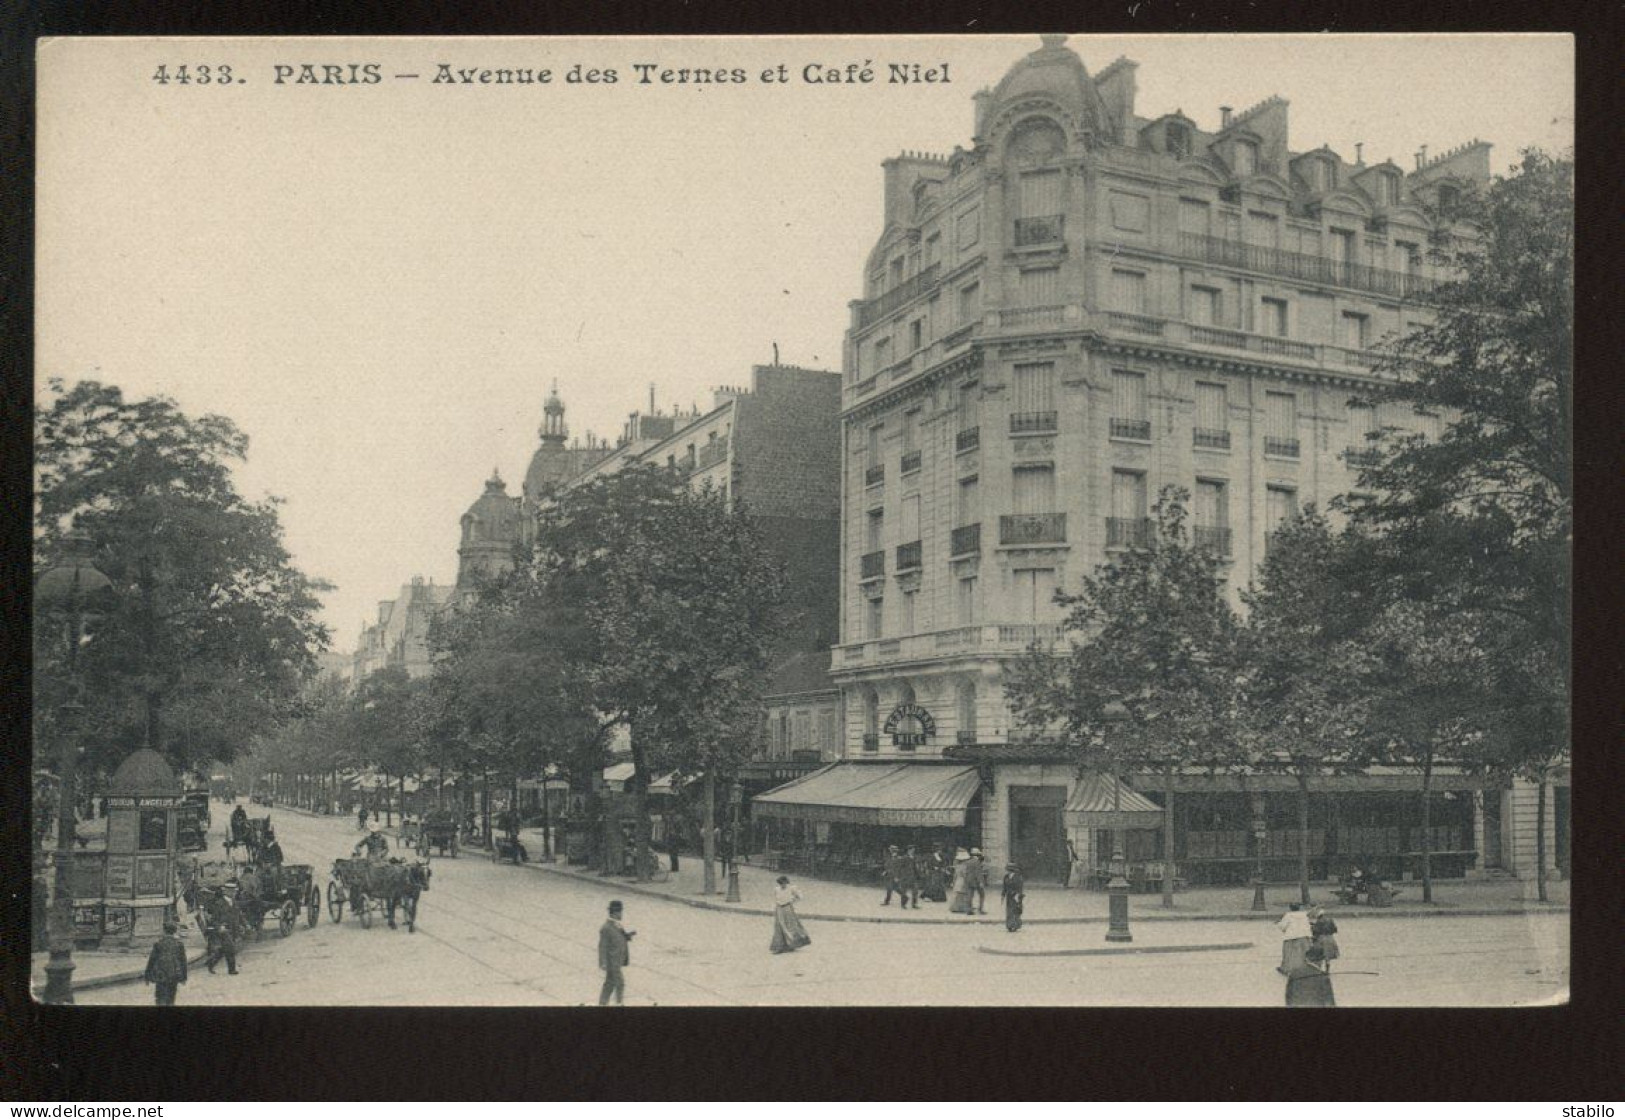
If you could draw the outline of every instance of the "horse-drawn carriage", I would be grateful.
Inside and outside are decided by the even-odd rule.
[[[228,858],[238,858],[238,849],[242,851],[242,858],[249,862],[257,862],[261,854],[268,846],[274,834],[270,815],[260,818],[233,818],[231,830],[224,843]]]
[[[327,902],[331,921],[341,922],[347,904],[365,929],[371,927],[374,914],[384,914],[390,928],[395,928],[395,912],[398,907],[404,912],[408,931],[415,932],[415,921],[420,893],[428,889],[431,872],[426,862],[406,863],[397,859],[342,858],[334,861],[327,892]]]
[[[305,913],[307,928],[312,928],[318,923],[321,906],[321,893],[315,882],[314,868],[310,865],[283,864],[260,870],[258,874],[258,890],[254,902],[245,908],[245,916],[258,935],[266,916],[276,914],[280,936],[286,937],[291,933],[301,912]]]
[[[207,848],[207,831],[211,821],[208,790],[189,790],[183,796],[183,802],[177,814],[177,845],[181,851],[201,851]]]
[[[456,812],[444,809],[435,809],[428,812],[419,826],[417,852],[420,857],[428,859],[431,848],[441,856],[449,855],[454,859],[458,854],[458,822]]]

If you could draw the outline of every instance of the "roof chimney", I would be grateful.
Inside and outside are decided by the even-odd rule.
[[[1419,171],[1422,167],[1427,157],[1427,145],[1422,145],[1416,154],[1416,166]]]
[[[649,406],[650,414],[654,415],[656,411],[655,398],[655,384],[650,382],[649,391],[650,389]]]
[[[1226,128],[1230,127],[1232,120],[1232,106],[1220,106],[1221,118],[1221,127]]]
[[[1363,164],[1363,142],[1355,142],[1356,156],[1356,164]]]

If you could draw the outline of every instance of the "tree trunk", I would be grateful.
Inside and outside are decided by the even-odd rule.
[[[390,796],[389,781],[387,771],[383,771],[383,782],[380,788],[383,804],[385,822],[385,827],[392,827],[392,800]]]
[[[1309,786],[1307,776],[1300,772],[1297,776],[1299,788],[1299,851],[1298,855],[1299,871],[1300,901],[1307,906],[1310,902],[1309,873],[1308,869],[1309,801]]]
[[[1431,780],[1433,757],[1433,748],[1430,741],[1425,747],[1423,757],[1421,821],[1422,837],[1420,852],[1423,893],[1422,900],[1426,903],[1432,903],[1431,852]]]
[[[1546,855],[1545,832],[1547,773],[1543,769],[1539,775],[1537,790],[1537,828],[1536,843],[1537,879],[1537,896],[1539,901],[1548,902],[1546,870]]]
[[[650,852],[651,823],[649,818],[647,794],[648,778],[644,749],[638,744],[638,733],[634,727],[631,734],[634,771],[631,782],[633,801],[635,836],[634,841],[635,852],[634,863],[637,881],[647,881],[653,863]]]
[[[552,824],[551,820],[549,779],[544,768],[542,783],[541,803],[543,822],[543,862],[549,863],[554,862],[554,858],[552,842]]]
[[[491,810],[490,791],[490,780],[489,771],[482,771],[482,822],[481,826],[483,845],[488,851],[492,846]]]
[[[1174,906],[1174,884],[1175,874],[1174,851],[1174,796],[1171,775],[1165,793],[1163,830],[1164,836],[1162,891],[1162,907],[1171,910]]]
[[[703,879],[702,891],[706,895],[717,894],[715,866],[715,796],[716,786],[713,767],[708,767],[704,779],[702,827]]]
[[[437,809],[444,810],[445,768],[443,763],[438,768],[438,774],[436,796],[436,805]]]

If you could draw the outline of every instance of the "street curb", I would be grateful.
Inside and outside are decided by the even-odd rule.
[[[86,980],[74,980],[71,985],[71,992],[86,991],[143,980],[145,973],[144,967],[140,970],[118,973]],[[207,948],[201,948],[192,956],[188,956],[188,967],[202,963],[206,956]],[[30,985],[37,999],[39,988],[31,979]]]
[[[1107,948],[1040,950],[1025,951],[996,949],[978,945],[977,950],[985,954],[1012,957],[1100,956],[1113,955],[1160,954],[1190,952],[1247,950],[1256,947],[1253,942],[1147,946],[1124,948]]]
[[[677,895],[626,882],[611,882],[609,877],[572,871],[558,865],[526,864],[526,869],[604,886],[620,893],[651,897],[694,908],[734,914],[771,917],[771,910]],[[1569,907],[1552,904],[1537,904],[1514,909],[1475,907],[1421,911],[1386,909],[1358,910],[1337,909],[1335,913],[1344,918],[1418,918],[1475,917],[1551,913],[1568,914]],[[951,918],[899,918],[886,916],[830,915],[797,911],[801,920],[884,924],[969,926],[1002,924],[1004,918],[995,915]],[[1173,914],[1134,913],[1133,921],[1184,922],[1259,920],[1274,923],[1280,916],[1274,911],[1258,912],[1250,911]],[[1104,924],[1110,921],[1108,915],[1058,918],[1023,918],[1025,925],[1079,925]]]

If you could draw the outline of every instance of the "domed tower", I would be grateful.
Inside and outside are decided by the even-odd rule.
[[[1065,35],[1043,35],[1041,47],[1016,62],[993,90],[989,106],[989,118],[977,132],[992,138],[1035,112],[1059,116],[1073,137],[1087,145],[1115,139],[1116,122],[1099,90],[1088,74],[1080,57],[1065,45]],[[1042,143],[1047,139],[1040,134],[1012,137],[1018,147]]]
[[[564,418],[565,409],[555,382],[544,406],[544,421],[538,432],[541,442],[530,463],[522,485],[522,500],[533,508],[546,491],[566,481],[575,471],[575,458],[566,447],[567,429]]]
[[[481,496],[463,516],[457,582],[458,589],[469,589],[479,578],[502,574],[512,568],[514,549],[521,536],[519,500],[506,494],[506,485],[495,469]]]

